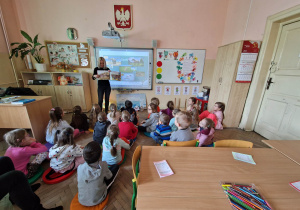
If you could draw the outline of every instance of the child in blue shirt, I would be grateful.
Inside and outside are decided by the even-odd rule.
[[[178,128],[175,124],[175,117],[177,113],[181,111],[180,109],[174,109],[172,113],[174,117],[170,120],[169,126],[171,127],[172,131],[177,131],[178,129]]]
[[[155,141],[156,143],[161,144],[165,140],[170,140],[170,138],[172,131],[171,127],[168,125],[170,120],[170,117],[168,115],[164,114],[162,114],[159,119],[158,126],[157,124],[156,129],[155,131],[150,133],[150,137],[152,137]]]

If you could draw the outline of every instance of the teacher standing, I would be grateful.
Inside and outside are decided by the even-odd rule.
[[[105,92],[105,110],[106,114],[108,113],[109,101],[110,94],[111,92],[111,88],[109,80],[98,80],[98,103],[100,107],[100,108],[102,112],[103,96]],[[98,70],[102,70],[109,71],[110,73],[110,69],[106,66],[106,61],[103,57],[99,57],[98,60],[98,68],[97,66],[94,70],[94,73],[92,77],[93,80],[100,77],[97,73]]]

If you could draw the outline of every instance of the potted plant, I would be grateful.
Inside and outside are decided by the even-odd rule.
[[[38,42],[38,35],[35,36],[33,40],[26,32],[25,32],[21,30],[21,34],[28,40],[28,42],[18,43],[19,42],[13,43],[11,43],[11,46],[15,45],[19,45],[11,50],[10,60],[13,56],[18,57],[20,54],[21,59],[24,59],[28,54],[28,57],[31,53],[32,57],[36,60],[36,67],[35,65],[37,71],[46,71],[46,64],[44,64],[44,60],[40,52],[45,46]]]

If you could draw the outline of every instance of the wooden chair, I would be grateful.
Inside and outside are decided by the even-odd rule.
[[[194,146],[198,147],[199,142],[196,138],[195,140],[186,141],[182,142],[170,141],[164,140],[163,143],[164,146],[168,146],[181,147],[196,147]]]
[[[141,154],[141,146],[139,145],[135,150],[132,157],[132,165],[133,175],[134,179],[132,179],[133,189],[133,194],[131,204],[131,209],[134,210],[136,209],[136,199],[137,193],[138,181],[139,165],[139,161]]]
[[[214,147],[226,147],[243,148],[251,148],[253,147],[253,143],[248,141],[238,140],[221,140],[214,142]]]

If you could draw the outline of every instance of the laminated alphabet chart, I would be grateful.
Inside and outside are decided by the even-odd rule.
[[[206,50],[199,50],[177,49],[157,49],[156,66],[155,73],[156,71],[156,83],[160,84],[167,83],[201,83],[203,74],[204,65]]]

